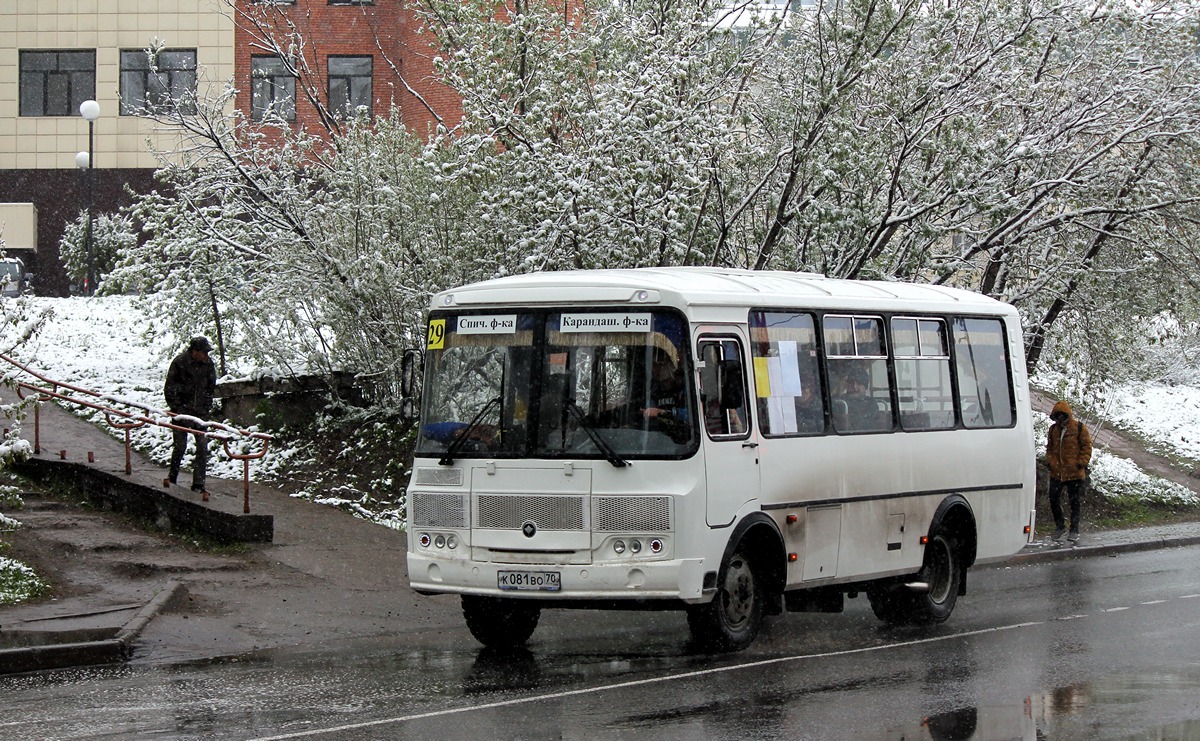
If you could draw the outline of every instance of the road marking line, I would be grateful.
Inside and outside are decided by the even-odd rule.
[[[1113,612],[1117,612],[1132,609],[1128,606],[1120,606],[1122,607],[1104,608],[1100,612],[1108,613]]]
[[[672,681],[713,675],[813,659],[822,659],[874,652],[896,648],[903,648],[1042,625],[1046,621],[1032,621],[964,632],[950,635],[875,646],[820,653],[781,657],[742,664],[699,670],[664,676],[623,682],[482,704],[438,710],[384,719],[257,738],[250,741],[279,741],[362,729],[423,719],[455,715],[482,710],[516,706],[608,691],[663,683]]]
[[[1162,604],[1167,602],[1169,600],[1153,600],[1151,601],[1141,602],[1140,605],[1149,605]]]

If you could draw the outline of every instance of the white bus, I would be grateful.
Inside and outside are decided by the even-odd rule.
[[[865,593],[877,617],[892,623],[944,621],[966,589],[967,567],[1008,558],[1029,541],[1034,524],[1035,458],[1019,319],[1013,307],[964,290],[915,284],[837,280],[813,274],[694,268],[545,272],[490,280],[435,295],[429,318],[418,441],[408,495],[409,579],[420,594],[459,594],[468,628],[486,646],[521,646],[534,633],[542,607],[685,609],[695,642],[710,650],[741,650],[752,643],[765,616],[790,611],[841,611],[845,597]]]

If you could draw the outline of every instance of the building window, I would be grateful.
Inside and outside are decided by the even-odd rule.
[[[367,56],[328,57],[328,94],[330,108],[334,115],[346,118],[356,115],[372,115],[372,103],[373,57]]]
[[[197,52],[193,49],[160,50],[152,57],[144,50],[123,50],[120,55],[121,68],[120,77],[120,115],[134,115],[146,112],[160,112],[170,110],[178,106],[180,112],[194,113],[197,75]]]
[[[253,56],[252,61],[252,120],[261,121],[270,115],[289,121],[295,121],[296,108],[295,79],[282,59],[276,56]]]
[[[20,116],[67,116],[76,115],[83,100],[95,99],[95,79],[96,59],[95,50],[31,51],[22,50],[19,55],[20,103]]]
[[[374,0],[329,0],[329,5],[375,5]]]

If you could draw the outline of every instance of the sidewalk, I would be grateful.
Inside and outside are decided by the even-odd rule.
[[[225,552],[202,551],[156,533],[137,530],[113,515],[59,500],[27,496],[27,507],[12,514],[27,525],[13,535],[62,571],[45,575],[55,584],[55,593],[37,603],[0,608],[0,674],[126,660],[143,663],[207,659],[281,646],[320,645],[403,633],[414,641],[447,630],[463,630],[459,602],[454,596],[420,597],[408,589],[405,534],[365,522],[333,508],[291,498],[269,486],[251,484],[251,511],[274,516],[274,541]],[[91,451],[96,467],[164,497],[163,469],[134,452],[132,474],[126,477],[123,443],[53,405],[43,406],[41,425],[42,459],[57,461],[64,450],[68,462],[86,462]],[[1200,543],[1200,522],[1176,525],[1085,533],[1078,546],[1054,544],[1043,538],[1005,564],[1029,563]],[[242,508],[242,482],[208,478],[214,506]],[[175,496],[200,498],[182,486],[170,489]],[[32,441],[31,419],[23,430]]]
[[[1110,554],[1195,545],[1200,544],[1200,522],[1186,522],[1175,524],[1090,532],[1083,530],[1080,540],[1075,545],[1069,542],[1055,543],[1048,537],[1041,538],[1026,547],[1005,564],[1040,562]]]
[[[63,566],[61,574],[45,574],[56,587],[50,597],[33,604],[0,607],[0,673],[31,670],[26,663],[44,661],[44,667],[63,665],[47,646],[70,642],[82,661],[106,663],[127,655],[135,663],[204,659],[272,647],[390,635],[462,626],[458,599],[420,597],[408,589],[405,534],[363,521],[333,508],[290,497],[274,488],[251,482],[250,512],[274,517],[273,542],[206,552],[173,538],[135,528],[115,515],[60,500],[25,496],[27,507],[11,513],[25,524],[13,537],[35,540],[29,550]],[[41,459],[57,462],[65,449],[67,462],[84,463],[93,452],[94,466],[158,496],[169,496],[161,485],[166,471],[134,451],[131,475],[125,475],[124,443],[49,403],[41,411]],[[208,478],[212,505],[242,510],[243,482]],[[184,487],[171,487],[171,495],[199,501],[200,495]],[[28,419],[21,432],[32,441],[33,421]],[[109,645],[120,636],[123,647]]]

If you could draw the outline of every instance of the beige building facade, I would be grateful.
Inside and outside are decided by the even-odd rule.
[[[223,0],[0,0],[0,203],[32,203],[36,212],[32,226],[38,234],[34,272],[49,279],[57,262],[57,242],[65,223],[76,219],[86,200],[86,180],[76,165],[76,153],[88,150],[88,123],[79,113],[79,103],[89,98],[98,101],[101,114],[94,124],[92,152],[94,211],[112,212],[122,204],[124,184],[149,184],[156,162],[151,148],[171,150],[178,136],[136,112],[170,101],[215,94],[226,86],[234,73],[234,26],[231,7]],[[37,282],[40,293],[65,294],[65,276],[60,284]],[[4,225],[0,235],[27,233],[31,225]],[[0,209],[7,218],[22,218],[30,209]],[[143,50],[159,48],[153,65]]]

